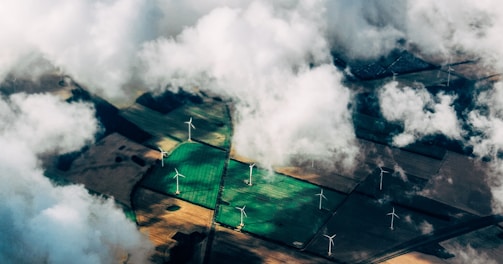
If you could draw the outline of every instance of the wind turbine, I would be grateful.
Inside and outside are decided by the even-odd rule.
[[[164,162],[163,160],[164,158],[167,154],[167,152],[163,150],[163,149],[159,147],[158,149],[160,150],[160,155],[161,153],[160,158],[161,160],[161,164],[162,168],[164,166]]]
[[[450,79],[451,71],[455,71],[454,70],[450,65],[450,63],[447,70],[448,74],[447,79],[447,87],[449,87],[450,83]]]
[[[246,206],[245,204],[242,208],[238,207],[234,207],[239,210],[240,210],[241,215],[240,216],[240,223],[239,227],[243,227],[244,226],[243,217],[247,217],[247,215],[245,211]]]
[[[172,178],[176,178],[176,190],[175,194],[177,195],[180,194],[179,187],[179,177],[185,177],[184,175],[180,174],[176,168],[175,167],[175,172],[176,172],[175,176]]]
[[[382,190],[383,180],[383,175],[384,173],[388,173],[390,172],[383,169],[383,168],[379,166],[380,172],[380,188],[378,189]]]
[[[387,215],[391,216],[391,220],[390,229],[393,230],[394,230],[394,217],[398,218],[399,219],[401,218],[395,213],[395,209],[393,206],[392,212],[387,214]]]
[[[321,189],[320,193],[314,195],[321,197],[319,199],[319,210],[323,209],[322,208],[322,199],[329,200],[324,196],[323,191],[323,189]]]
[[[252,184],[252,176],[253,168],[255,165],[255,163],[249,165],[250,170],[249,175],[249,180],[248,185],[251,186]]]
[[[331,236],[329,236],[325,234],[324,236],[329,239],[328,252],[328,256],[331,256],[332,254],[332,247],[334,244],[333,238],[334,239],[336,235],[337,234],[335,234]]]
[[[191,138],[191,129],[195,129],[195,127],[192,123],[192,117],[190,117],[189,121],[183,122],[186,123],[188,126],[188,141],[192,141]]]

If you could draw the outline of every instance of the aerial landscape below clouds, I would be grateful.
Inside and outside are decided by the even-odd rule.
[[[474,158],[486,162],[489,166],[479,181],[488,183],[493,195],[492,207],[495,214],[503,212],[502,109],[502,84],[498,77],[503,71],[503,51],[500,47],[503,24],[503,6],[494,0],[474,1],[391,1],[321,1],[215,1],[117,0],[103,1],[21,0],[2,4],[0,11],[0,31],[4,32],[0,46],[0,81],[4,84],[26,79],[36,82],[45,73],[67,75],[93,93],[114,102],[135,100],[139,92],[150,91],[161,95],[164,91],[214,94],[233,105],[233,148],[242,155],[253,159],[264,168],[291,165],[293,159],[316,160],[331,170],[350,172],[355,170],[365,153],[359,144],[353,114],[360,103],[358,95],[366,91],[376,103],[376,116],[397,127],[387,145],[404,147],[438,137],[454,142]],[[80,186],[54,187],[44,178],[41,156],[49,153],[57,155],[79,150],[92,143],[100,128],[91,105],[79,102],[67,103],[49,94],[27,94],[11,89],[2,92],[0,134],[2,145],[0,166],[5,168],[2,181],[6,222],[2,226],[2,232],[10,237],[20,237],[17,243],[29,246],[33,259],[47,258],[48,263],[65,263],[60,257],[70,252],[89,253],[81,263],[107,263],[112,256],[101,245],[113,245],[142,259],[150,249],[132,224],[127,224],[111,202],[92,198]],[[422,83],[401,83],[391,79],[395,63],[382,71],[386,78],[375,86],[351,83],[358,71],[398,51],[406,51],[438,71],[437,78],[452,78],[454,84],[450,87],[448,82],[433,87]],[[59,222],[72,215],[76,219],[88,219],[76,227],[84,243],[59,254],[66,237],[37,242],[53,229]],[[476,63],[478,75],[460,90],[453,88],[465,62]],[[19,262],[21,255],[2,242],[0,255],[13,262]],[[114,232],[106,226],[115,221],[124,221],[125,231]],[[31,181],[41,182],[38,188],[29,187]],[[105,234],[90,234],[96,228]],[[79,193],[76,198],[68,193]],[[114,236],[128,234],[127,238]]]

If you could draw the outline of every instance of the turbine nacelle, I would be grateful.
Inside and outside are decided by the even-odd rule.
[[[316,196],[319,196],[320,197],[319,200],[319,210],[323,209],[322,208],[322,199],[328,200],[324,194],[323,193],[323,189],[322,190],[321,188],[320,193],[314,195]]]
[[[175,167],[175,172],[177,173],[173,176],[174,180],[176,177],[176,190],[175,194],[177,195],[180,194],[179,185],[179,177],[181,177],[185,178],[185,176],[179,173],[177,169]]]
[[[167,155],[167,152],[162,149],[163,148],[158,147],[159,151],[160,151],[160,155],[161,163],[162,167],[164,167],[164,157],[168,156]]]
[[[394,230],[394,218],[397,217],[395,218],[400,219],[400,217],[395,213],[395,209],[393,206],[392,210],[393,211],[389,213],[386,215],[391,216],[391,220],[390,227],[391,230]]]
[[[186,123],[188,126],[188,141],[192,141],[191,138],[191,129],[196,129],[194,125],[192,123],[192,117],[190,117],[189,121],[183,122]]]
[[[336,234],[334,234],[331,236],[324,234],[325,237],[329,239],[328,252],[328,256],[331,256],[332,254],[332,246],[334,245],[334,241],[333,240],[336,236]]]

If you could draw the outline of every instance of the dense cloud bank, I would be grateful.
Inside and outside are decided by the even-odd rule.
[[[346,167],[351,167],[358,151],[354,143],[355,139],[348,106],[351,98],[349,90],[341,84],[342,74],[331,64],[330,51],[323,34],[324,29],[316,10],[322,12],[324,7],[318,3],[304,2],[280,9],[266,2],[256,1],[242,9],[218,8],[201,18],[194,27],[188,28],[174,38],[163,38],[145,44],[141,57],[147,70],[143,75],[147,82],[153,82],[150,86],[165,86],[208,89],[236,103],[234,146],[241,154],[252,157],[267,166],[285,164],[289,156],[301,153],[308,156],[314,155],[334,158]]]
[[[3,239],[0,245],[0,257],[4,263],[109,263],[128,256],[135,263],[146,262],[150,243],[137,231],[135,224],[126,219],[124,213],[115,204],[113,200],[91,196],[83,186],[72,186],[56,187],[43,174],[43,169],[40,165],[39,155],[46,153],[64,153],[78,150],[84,145],[92,141],[98,128],[97,121],[94,117],[94,110],[91,105],[83,103],[67,103],[52,95],[40,94],[31,95],[16,94],[0,100],[1,117],[0,128],[0,165],[1,175],[0,196],[2,200],[0,207],[2,221],[0,227]]]

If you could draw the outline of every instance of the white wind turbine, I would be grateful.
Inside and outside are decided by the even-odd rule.
[[[390,216],[391,216],[391,220],[390,229],[393,230],[394,230],[394,219],[395,217],[399,219],[400,217],[395,213],[395,209],[393,206],[392,211],[393,212],[386,214]]]
[[[247,217],[247,215],[245,211],[246,205],[242,206],[244,207],[234,207],[239,210],[240,210],[240,223],[239,227],[243,227],[244,225],[243,218],[246,217]]]
[[[160,150],[160,154],[161,164],[162,168],[164,165],[164,157],[166,157],[167,153],[167,152],[163,150],[163,149],[159,147],[158,149]]]
[[[450,85],[450,79],[451,71],[455,71],[454,70],[450,65],[449,63],[447,71],[448,72],[447,79],[447,87],[451,86]]]
[[[172,178],[176,178],[176,190],[175,194],[177,195],[180,194],[179,187],[179,177],[185,177],[184,175],[180,174],[176,168],[175,167],[175,172],[176,172],[175,176]]]
[[[249,168],[250,168],[249,177],[248,185],[251,186],[252,184],[252,178],[253,168],[255,165],[255,163],[251,164],[250,163]]]
[[[189,121],[183,122],[186,123],[188,126],[188,141],[192,141],[191,138],[191,129],[196,129],[194,125],[192,123],[192,117],[190,117]]]
[[[322,208],[322,199],[329,200],[324,196],[323,191],[323,189],[321,189],[320,193],[314,195],[319,196],[319,210],[323,209]]]
[[[448,59],[447,63],[441,66],[441,68],[447,68],[447,81],[445,86],[449,87],[450,85],[450,78],[451,72],[455,71],[451,66],[451,58],[448,58]],[[439,77],[440,71],[439,71],[437,75],[437,79]]]
[[[331,236],[329,236],[325,234],[324,236],[329,239],[328,252],[328,256],[331,256],[332,254],[332,247],[334,244],[333,238],[334,239],[336,235],[337,234],[335,234]]]
[[[383,180],[383,175],[384,173],[388,173],[390,172],[385,170],[380,166],[379,165],[380,173],[380,185],[379,189],[382,190]]]

